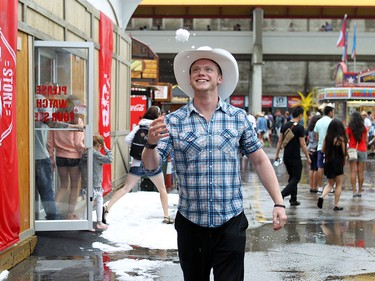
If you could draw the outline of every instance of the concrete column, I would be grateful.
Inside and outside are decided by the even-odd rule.
[[[253,9],[253,42],[252,65],[252,72],[251,91],[249,95],[250,107],[249,105],[250,110],[254,115],[262,109],[261,103],[262,99],[262,79],[263,57],[263,46],[262,42],[263,40],[262,36],[263,16],[263,10],[259,8]]]

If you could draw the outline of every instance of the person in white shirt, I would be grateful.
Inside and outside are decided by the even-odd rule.
[[[371,121],[368,117],[368,115],[366,111],[362,111],[361,114],[362,117],[364,121],[365,126],[368,132],[369,132],[370,129],[372,125]]]
[[[248,119],[253,126],[255,130],[256,128],[256,120],[254,116],[254,114],[253,116],[250,112],[247,116]]]

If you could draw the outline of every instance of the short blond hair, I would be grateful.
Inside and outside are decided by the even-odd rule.
[[[100,135],[97,135],[93,136],[93,146],[96,146],[97,144],[104,145],[104,137]]]

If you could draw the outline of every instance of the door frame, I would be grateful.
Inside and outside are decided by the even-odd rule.
[[[93,133],[93,116],[94,94],[94,42],[77,42],[55,41],[34,41],[33,61],[32,63],[35,67],[35,56],[37,55],[36,48],[49,48],[47,47],[66,49],[83,49],[87,50],[87,60],[88,64],[87,71],[87,103],[86,107],[87,119],[86,117],[87,123],[84,130],[85,136],[85,145],[88,151],[88,179],[92,179],[93,173],[93,147],[92,143]],[[54,231],[77,230],[89,230],[93,228],[92,215],[93,205],[92,203],[93,197],[88,195],[92,193],[93,188],[91,180],[88,180],[87,186],[86,207],[87,213],[86,215],[87,219],[67,220],[34,220],[35,226],[35,231]],[[35,201],[34,199],[33,212],[35,209]],[[35,80],[31,83],[35,84]],[[35,102],[33,98],[31,102]],[[34,131],[33,133],[33,140],[34,138]],[[36,189],[35,184],[34,187]]]

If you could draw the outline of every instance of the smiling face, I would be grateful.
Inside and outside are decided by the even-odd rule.
[[[222,77],[219,66],[211,60],[207,59],[201,59],[196,61],[191,65],[190,72],[190,84],[194,90],[195,93],[211,92],[218,93],[217,88],[222,82]]]

